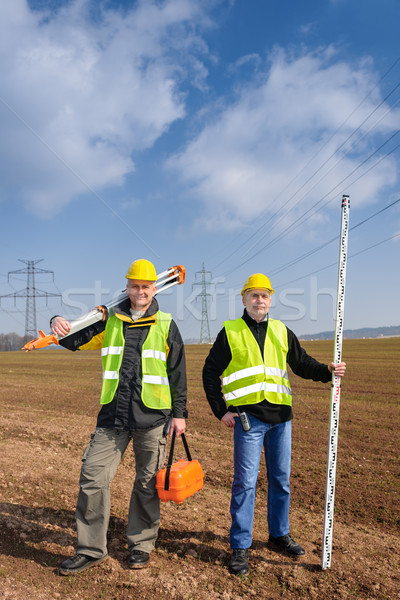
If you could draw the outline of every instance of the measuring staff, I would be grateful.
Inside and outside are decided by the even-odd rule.
[[[323,537],[321,566],[324,570],[331,566],[333,531],[334,505],[336,473],[338,437],[341,384],[341,378],[338,371],[334,371],[332,377],[331,400],[327,466]],[[345,288],[349,223],[350,200],[348,195],[343,195],[342,200],[338,276],[334,357],[335,362],[341,362],[342,350]]]

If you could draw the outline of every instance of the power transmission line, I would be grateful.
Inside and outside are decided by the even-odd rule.
[[[270,275],[276,275],[283,271],[323,249],[338,239],[339,236],[335,236],[326,242],[296,258],[278,267],[274,270],[270,272]],[[352,231],[375,218],[387,210],[400,202],[400,198],[398,198],[381,209],[370,215],[351,227],[349,231]],[[301,276],[282,285],[287,285],[312,275],[338,264],[336,262]],[[384,240],[378,243],[368,247],[350,256],[353,257],[385,242],[395,238],[400,234],[395,234],[395,235]]]
[[[292,195],[257,231],[258,232],[274,218],[318,173],[339,151],[369,119],[380,107],[384,102],[394,91],[400,87],[399,83],[386,97],[364,120],[330,156]],[[347,157],[345,152],[330,169],[324,173],[317,182],[312,185],[303,196],[299,199],[283,214],[274,222],[274,227],[285,217],[293,211],[310,193],[319,184]],[[321,199],[323,199],[335,190],[349,177],[384,146],[400,132],[396,131],[393,135],[388,138],[380,147],[359,165],[346,177]],[[373,126],[369,131],[365,133],[359,138],[358,142],[361,142],[374,127],[394,108],[392,106]],[[243,256],[246,256],[260,241],[254,243],[251,247],[247,249]],[[263,234],[263,238],[270,231],[271,227]],[[399,146],[397,146],[390,152],[392,153]],[[394,106],[400,101],[398,99]],[[364,174],[368,172],[367,170]]]
[[[321,169],[355,134],[389,98],[399,87],[398,83],[385,97],[345,140],[329,157],[286,202],[276,210],[274,214],[270,216],[268,220],[262,224],[250,235],[248,239],[243,242],[234,250],[230,250],[229,255],[214,265],[214,269],[218,267],[229,259],[261,231],[273,218],[277,216],[282,209],[288,204]],[[317,157],[327,145],[337,134],[340,130],[370,96],[379,85],[394,68],[400,60],[399,56],[384,74],[358,105],[353,110],[329,138],[318,150],[312,157],[289,182],[275,197],[272,204],[282,195],[299,176]],[[248,253],[255,246],[253,245],[246,253]],[[292,210],[293,206],[286,214]],[[388,112],[393,108],[391,107]]]
[[[362,249],[359,251],[348,256],[349,259],[359,255],[367,251],[383,244],[396,238],[400,237],[400,232],[391,236]],[[320,268],[312,272],[308,273],[290,281],[280,284],[281,289],[284,286],[291,284],[304,278],[318,273],[334,266],[338,267],[337,266],[337,260],[335,262]]]
[[[282,240],[287,235],[295,230],[303,223],[307,216],[311,211],[311,216],[320,211],[332,199],[330,198],[321,206],[316,211],[312,212],[321,202],[333,193],[339,187],[343,186],[344,182],[348,179],[389,142],[397,135],[399,134],[400,130],[396,130],[393,134],[365,159],[359,164],[343,179],[320,199],[315,203],[306,211],[302,214],[301,218],[293,222],[289,225],[285,229],[252,255],[248,258],[232,269],[227,273],[228,275],[236,270],[257,256],[262,252],[272,245]],[[351,187],[357,181],[381,162],[389,156],[400,147],[400,143],[389,152],[379,159],[361,175],[346,187]],[[305,197],[303,195],[302,201]]]
[[[60,294],[55,294],[37,289],[35,282],[35,277],[37,274],[50,273],[53,275],[53,282],[54,280],[54,272],[49,270],[43,269],[36,267],[36,264],[42,261],[44,259],[33,260],[17,259],[28,266],[25,268],[8,272],[8,282],[11,275],[22,274],[27,274],[27,283],[26,288],[12,293],[0,296],[0,303],[2,298],[14,298],[14,304],[16,305],[17,298],[26,298],[25,325],[25,336],[30,337],[36,337],[37,333],[36,304],[36,297],[46,297],[46,305],[48,297],[60,297]]]
[[[112,214],[116,218],[136,236],[156,257],[160,258],[159,254],[126,222],[96,190],[90,185],[87,182],[58,152],[14,109],[8,104],[4,98],[0,96],[0,101],[20,123],[24,125],[27,129],[58,161],[85,187],[109,210]]]
[[[340,237],[337,235],[326,242],[302,255],[285,264],[280,266],[273,270],[270,274],[275,275],[288,268],[298,263],[321,250],[335,241]],[[371,220],[383,212],[387,210],[399,202],[400,202],[400,197],[398,199],[389,204],[385,207],[376,212],[358,223],[350,227],[349,231],[351,231]]]
[[[211,339],[209,323],[208,316],[207,301],[207,297],[212,296],[207,291],[207,286],[211,285],[211,278],[212,274],[210,271],[206,271],[203,262],[201,271],[195,273],[195,279],[197,275],[201,275],[201,281],[195,281],[192,285],[192,290],[194,286],[201,286],[201,291],[195,298],[201,297],[202,303],[201,329],[200,334],[200,344],[205,343],[211,343]]]

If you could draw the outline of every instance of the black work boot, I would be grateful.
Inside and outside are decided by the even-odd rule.
[[[293,556],[301,556],[305,554],[305,550],[296,542],[290,534],[286,534],[285,536],[278,537],[274,537],[270,536],[269,539],[274,545],[279,547],[287,553]]]
[[[100,558],[94,558],[81,554],[77,554],[67,559],[61,564],[58,570],[61,575],[66,575],[75,574],[81,572],[86,569],[101,563],[109,556],[107,555]]]
[[[248,549],[233,549],[230,564],[230,570],[232,574],[239,575],[244,575],[248,574],[249,570],[248,559]]]
[[[129,567],[133,569],[139,569],[143,568],[147,566],[149,562],[149,553],[139,550],[133,549],[130,554],[129,563]]]

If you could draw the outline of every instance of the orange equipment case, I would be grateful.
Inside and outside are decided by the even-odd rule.
[[[156,487],[160,500],[164,502],[171,501],[179,504],[196,492],[202,489],[203,485],[204,476],[202,468],[198,460],[192,460],[184,433],[181,435],[185,448],[187,456],[187,460],[181,459],[172,464],[175,440],[175,432],[173,432],[169,457],[167,467],[159,470],[156,479]]]

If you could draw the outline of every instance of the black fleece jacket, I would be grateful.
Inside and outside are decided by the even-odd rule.
[[[218,335],[205,362],[203,370],[203,384],[207,399],[214,414],[218,419],[222,418],[227,411],[227,407],[223,397],[220,377],[231,361],[232,356],[225,329],[224,327]],[[288,347],[287,362],[295,374],[303,378],[326,383],[331,381],[332,376],[327,366],[319,362],[309,355],[301,346],[295,334],[287,327],[288,339]],[[293,419],[292,407],[288,406],[270,403],[266,399],[259,403],[238,407],[264,422],[275,424]],[[268,320],[257,323],[244,309],[243,319],[256,339],[263,355],[264,344],[268,326]],[[230,406],[229,411],[236,412],[236,407]]]

